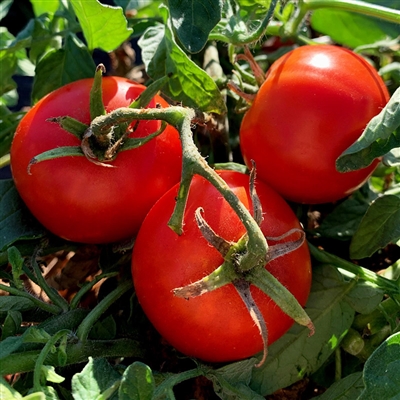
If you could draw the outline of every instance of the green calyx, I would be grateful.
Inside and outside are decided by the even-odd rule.
[[[102,97],[102,76],[105,72],[105,68],[103,64],[99,64],[96,69],[92,87],[90,93],[90,101],[89,105],[91,121],[90,125],[85,124],[76,119],[69,116],[64,116],[48,119],[48,122],[56,123],[64,130],[78,138],[81,142],[81,146],[68,146],[56,148],[42,153],[34,157],[29,164],[27,173],[31,174],[31,166],[39,162],[62,157],[80,156],[84,156],[93,163],[106,167],[113,167],[109,163],[114,160],[119,152],[133,149],[143,145],[163,132],[166,126],[165,122],[162,123],[160,129],[144,138],[130,138],[129,135],[137,128],[139,121],[134,124],[135,118],[126,116],[120,113],[110,113],[111,117],[104,124],[102,119],[99,127],[93,128],[92,127],[94,121],[99,118],[107,116]],[[167,78],[165,77],[154,82],[145,90],[141,94],[129,107],[131,109],[140,109],[146,107],[157,93],[162,89],[166,82]]]
[[[312,336],[314,332],[314,327],[310,318],[289,290],[278,281],[265,267],[268,262],[296,250],[304,243],[305,235],[301,229],[293,229],[281,236],[267,239],[274,241],[278,241],[284,238],[297,234],[299,238],[270,246],[265,256],[257,260],[247,257],[249,240],[247,233],[235,243],[227,241],[214,232],[202,216],[203,211],[200,207],[195,213],[196,222],[204,238],[215,248],[220,252],[224,259],[223,264],[207,276],[198,281],[191,283],[186,286],[174,289],[173,294],[178,297],[187,298],[196,297],[217,289],[227,284],[232,283],[243,301],[260,333],[263,341],[263,356],[261,360],[256,366],[261,366],[267,357],[268,345],[268,330],[263,316],[252,296],[250,288],[253,284],[269,296],[283,311],[299,324],[308,327]],[[250,177],[250,193],[254,210],[254,222],[260,225],[262,221],[262,213],[261,204],[255,189],[255,169],[253,168]]]

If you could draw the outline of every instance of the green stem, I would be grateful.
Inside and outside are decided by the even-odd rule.
[[[335,380],[336,382],[340,380],[342,377],[342,365],[341,348],[339,345],[335,350]]]
[[[35,364],[33,381],[34,383],[33,388],[35,392],[39,392],[42,390],[41,386],[41,379],[42,367],[44,364],[46,358],[54,345],[63,337],[69,334],[71,332],[68,330],[62,330],[53,335],[49,340],[40,352],[40,353]]]
[[[5,154],[4,156],[0,157],[0,168],[2,168],[8,166],[10,163],[10,154]]]
[[[32,264],[37,281],[38,284],[41,288],[46,294],[51,301],[63,311],[65,312],[69,309],[69,305],[67,301],[61,296],[60,296],[56,290],[48,285],[42,274],[42,272],[36,260],[37,253],[35,252],[32,258]]]
[[[331,263],[338,267],[351,273],[355,275],[360,279],[367,281],[376,285],[390,295],[400,295],[400,288],[397,283],[377,274],[372,271],[352,263],[341,258],[335,255],[329,253],[323,250],[319,249],[310,243],[308,243],[311,255],[317,260],[323,263]]]
[[[156,389],[153,395],[152,399],[155,400],[165,397],[173,387],[180,383],[190,379],[196,378],[196,377],[205,375],[205,371],[200,368],[196,368],[194,369],[188,370],[178,374],[175,374],[163,381]]]
[[[145,354],[139,342],[129,339],[118,339],[116,340],[88,340],[84,342],[68,343],[66,350],[67,360],[66,365],[78,364],[87,361],[89,357],[98,358],[108,357],[112,358],[123,357],[127,357],[143,358]],[[0,376],[18,373],[33,371],[37,360],[42,350],[34,350],[18,353],[13,353],[1,359],[0,366]],[[62,366],[56,354],[49,352],[44,362],[48,365],[56,366]]]
[[[42,301],[30,294],[21,290],[2,284],[0,284],[0,289],[5,291],[11,294],[12,295],[23,297],[28,299],[38,307],[43,310],[52,314],[59,314],[62,310],[61,308],[56,305],[52,304],[46,303]]]
[[[299,0],[297,9],[291,20],[284,26],[285,36],[295,36],[301,23],[308,12],[314,10],[321,8],[328,8],[338,10],[358,13],[363,15],[375,17],[389,22],[398,23],[400,22],[400,11],[386,7],[357,0]]]
[[[248,233],[248,239],[247,251],[240,266],[245,270],[250,269],[257,265],[265,262],[265,258],[268,251],[268,244],[261,230],[254,220],[248,209],[244,206],[222,178],[211,168],[200,154],[193,140],[191,129],[192,121],[200,120],[204,121],[204,115],[196,116],[194,110],[176,106],[163,109],[142,109],[120,108],[104,116],[98,117],[93,120],[89,129],[96,136],[108,131],[111,126],[123,122],[131,122],[135,120],[149,119],[163,120],[176,127],[180,135],[183,153],[183,159],[182,178],[175,209],[168,224],[178,234],[182,232],[183,220],[183,214],[189,189],[190,181],[195,173],[207,179],[220,192],[240,218]]]
[[[72,310],[77,308],[83,296],[91,290],[95,284],[97,284],[100,280],[105,279],[116,276],[119,273],[115,272],[109,272],[111,273],[106,273],[98,275],[94,279],[87,283],[79,290],[70,303],[70,309]]]
[[[132,282],[128,280],[119,285],[116,289],[111,292],[103,299],[100,302],[87,316],[82,322],[78,328],[76,335],[84,343],[87,339],[90,331],[93,326],[101,316],[115,301],[132,288]]]
[[[400,23],[400,10],[398,10],[358,0],[303,0],[303,7],[309,10],[314,10],[320,8],[331,8],[346,11],[359,13],[368,16],[370,16],[385,20],[389,22]]]

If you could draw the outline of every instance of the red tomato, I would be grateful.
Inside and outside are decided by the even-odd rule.
[[[28,164],[32,158],[45,151],[62,146],[80,146],[80,140],[63,129],[46,119],[68,115],[86,124],[90,124],[89,101],[89,94],[94,79],[84,79],[64,86],[43,98],[27,113],[18,126],[11,148],[11,167],[16,187],[24,201],[35,217],[47,228],[56,235],[72,241],[91,243],[104,243],[117,241],[129,238],[136,234],[145,216],[154,203],[169,189],[180,180],[181,164],[181,146],[177,131],[169,126],[161,135],[137,149],[120,152],[111,164],[115,168],[109,168],[97,165],[83,157],[64,157],[35,164],[31,168],[31,174],[28,174]],[[107,113],[119,107],[127,107],[146,87],[120,77],[103,77],[103,100]],[[160,128],[160,121],[142,121],[131,137],[144,137]],[[158,103],[165,107],[167,103],[157,95],[148,106],[153,108]]]
[[[180,237],[166,225],[175,205],[178,186],[167,192],[152,208],[146,217],[139,232],[133,251],[132,266],[133,281],[138,299],[144,311],[159,333],[172,345],[184,354],[213,362],[231,361],[246,358],[262,350],[263,346],[260,334],[236,289],[230,284],[188,300],[174,296],[172,289],[190,284],[204,277],[216,269],[223,261],[222,255],[204,239],[195,221],[195,211],[199,206],[204,209],[203,217],[216,233],[227,240],[236,241],[245,233],[245,228],[233,210],[212,185],[202,177],[195,176],[192,182],[184,218],[184,231]],[[311,268],[308,248],[305,244],[296,250],[267,264],[266,268],[284,285],[289,289],[303,306],[310,292]],[[293,228],[300,228],[299,222],[291,209],[279,195],[263,183],[259,181],[256,186],[263,207],[264,217],[261,228],[265,236],[279,236]],[[287,331],[293,322],[269,297],[253,285],[251,292],[266,321],[269,333],[269,343],[275,341]],[[248,187],[249,177],[238,172],[224,171],[219,173],[246,207],[252,210]]]
[[[389,95],[384,83],[373,67],[360,56],[347,49],[328,45],[300,47],[288,53],[276,61],[271,67],[253,103],[243,119],[240,131],[241,150],[246,164],[251,168],[251,160],[256,161],[258,178],[266,182],[286,199],[303,203],[322,203],[335,201],[348,195],[358,188],[366,181],[380,160],[376,160],[368,168],[341,174],[336,170],[335,162],[342,152],[357,140],[371,118],[378,114],[388,101]]]

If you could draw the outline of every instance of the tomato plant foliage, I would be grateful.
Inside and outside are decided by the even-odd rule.
[[[189,398],[254,399],[291,397],[296,398],[394,398],[400,395],[398,380],[400,297],[400,135],[399,42],[400,8],[397,1],[242,0],[224,1],[76,0],[70,1],[4,0],[0,5],[0,398],[72,399],[105,398],[185,399]],[[276,283],[264,267],[265,258],[277,251],[270,236],[280,236],[294,227],[303,229],[306,243],[266,264],[283,284]],[[192,289],[198,281],[214,283],[213,290],[200,296],[176,297],[174,290]],[[333,57],[327,69],[310,66],[313,53]],[[98,136],[121,151],[104,161],[105,148],[97,145]],[[253,302],[248,310],[236,289],[241,283]],[[160,133],[144,144],[130,149],[131,142],[155,132]],[[263,320],[268,328],[268,355],[263,354]],[[230,265],[229,275],[219,275],[219,265]],[[253,169],[255,160],[255,192],[248,169]],[[291,244],[298,232],[281,240]],[[106,66],[104,76],[99,76],[100,62]],[[260,139],[265,128],[274,133]],[[96,150],[90,162],[88,148]],[[310,337],[310,319],[315,331]]]

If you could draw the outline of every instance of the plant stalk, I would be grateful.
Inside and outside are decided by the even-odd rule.
[[[123,357],[135,357],[140,358],[144,357],[144,352],[141,348],[140,343],[134,340],[128,339],[119,339],[115,340],[88,340],[84,342],[68,343],[66,350],[67,360],[66,365],[76,364],[86,362],[89,357],[98,358],[108,357],[112,358]],[[24,352],[14,353],[2,358],[0,364],[0,376],[33,371],[37,360],[40,355],[42,350],[34,350]],[[61,366],[56,353],[54,355],[50,352],[45,359],[46,365]]]
[[[87,339],[90,331],[93,326],[101,316],[115,301],[132,288],[132,281],[127,280],[122,283],[114,290],[108,294],[105,298],[101,300],[99,304],[87,315],[78,328],[76,334],[80,341],[85,342]]]

